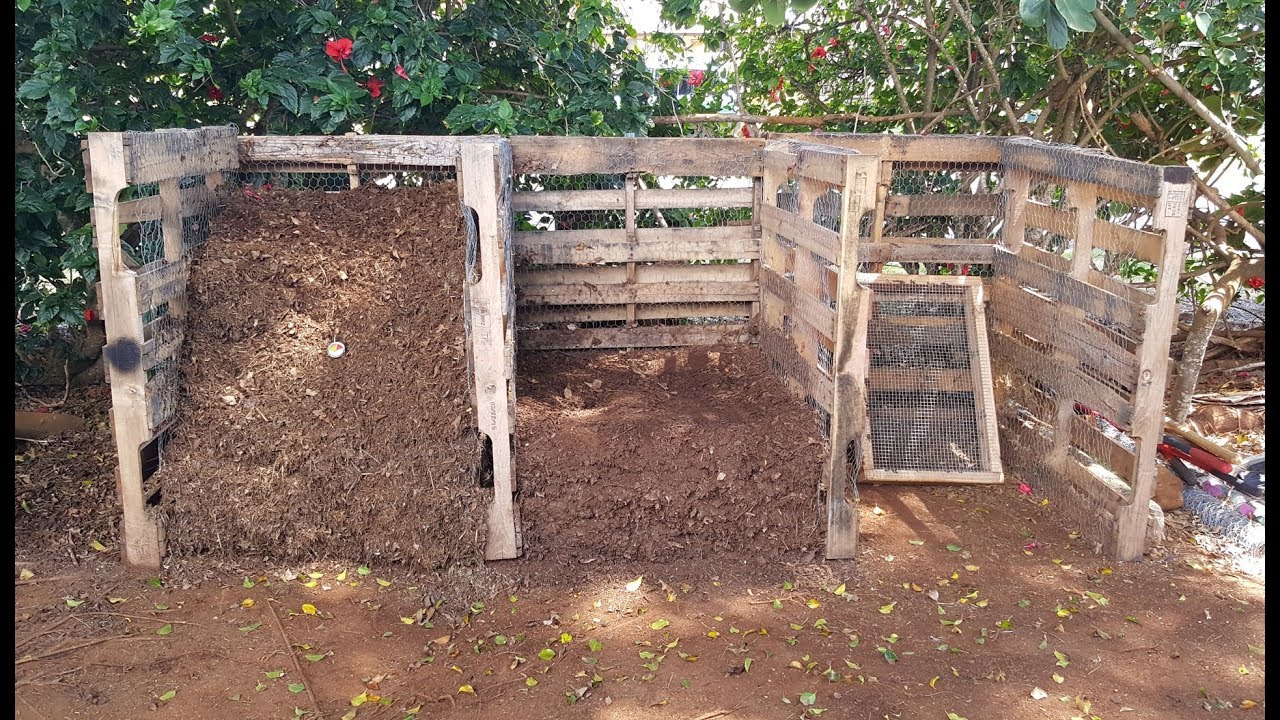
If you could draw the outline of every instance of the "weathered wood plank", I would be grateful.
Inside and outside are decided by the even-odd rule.
[[[1003,473],[999,471],[934,471],[912,470],[888,470],[872,469],[865,475],[865,481],[871,483],[920,484],[999,484],[1003,482]]]
[[[1139,333],[1146,325],[1146,310],[1144,306],[1116,296],[1092,285],[1073,278],[1063,272],[1055,270],[997,247],[994,252],[995,275],[1008,277],[1014,283],[1031,287],[1064,304],[1081,309],[1101,319],[1104,324],[1118,325],[1133,333]],[[1024,245],[1021,252],[1026,253],[1034,249]]]
[[[1001,160],[1000,150],[1002,138],[967,135],[926,136],[871,133],[836,133],[824,131],[820,134],[777,133],[771,132],[765,136],[770,140],[797,139],[807,143],[828,145],[855,150],[862,154],[878,156],[882,160],[898,163],[909,162],[945,163],[957,166],[973,163],[982,163],[993,166]]]
[[[764,141],[747,139],[579,137],[538,137],[516,136],[511,138],[516,174],[562,175],[646,173],[661,176],[755,176],[763,173],[763,153]]]
[[[996,194],[942,194],[926,195],[887,195],[885,211],[887,215],[895,217],[934,217],[938,216],[955,217],[993,216],[1003,213],[1003,197]]]
[[[816,298],[800,291],[792,281],[782,277],[769,268],[760,268],[759,286],[762,291],[769,293],[790,310],[793,317],[799,318],[825,337],[832,338],[835,333],[836,314],[834,310]]]
[[[868,392],[873,393],[884,391],[910,390],[956,392],[971,392],[975,391],[970,369],[957,370],[924,368],[901,368],[877,367],[873,364],[869,370],[867,382]]]
[[[1161,234],[1144,231],[1099,220],[1094,227],[1094,247],[1116,253],[1132,255],[1138,259],[1158,265],[1162,261],[1165,238]]]
[[[600,262],[644,262],[710,260],[747,260],[759,257],[760,239],[752,234],[750,227],[711,227],[707,228],[673,228],[637,229],[637,242],[628,242],[625,230],[569,230],[516,232],[515,237],[516,260],[522,264],[592,264]]]
[[[745,323],[724,324],[626,327],[620,328],[595,328],[522,330],[518,340],[520,347],[528,350],[605,349],[653,347],[671,347],[750,342]]]
[[[780,235],[794,242],[801,247],[818,255],[832,264],[838,260],[840,238],[839,234],[805,219],[801,216],[783,210],[772,205],[767,204],[761,207],[761,223],[762,231]]]
[[[190,271],[189,261],[184,258],[172,262],[162,260],[145,266],[136,278],[136,290],[139,306],[143,308],[159,306],[179,298],[185,298]]]
[[[127,183],[135,185],[238,169],[237,130],[229,125],[188,130],[168,129],[142,133],[128,133],[130,142],[127,148]]]
[[[665,303],[636,305],[635,320],[703,318],[750,318],[753,302],[721,302],[711,303],[677,304]],[[518,317],[519,323],[578,323],[629,320],[626,305],[590,307],[562,306],[524,306],[520,308]]]
[[[342,167],[335,172],[345,172],[347,164],[429,167],[454,166],[458,165],[460,148],[464,144],[490,144],[494,139],[430,136],[386,135],[315,136],[281,136],[266,135],[239,138],[239,158],[245,163],[284,162],[295,164],[341,162]]]
[[[1002,363],[1015,368],[1021,373],[1037,378],[1060,397],[1065,396],[1097,411],[1116,422],[1127,424],[1133,416],[1133,407],[1130,401],[1109,387],[1071,367],[1064,367],[1051,356],[1003,333],[993,333],[989,339],[992,357],[1000,359]]]
[[[991,264],[994,260],[994,244],[939,244],[893,243],[863,244],[859,261],[870,263],[907,262],[981,264]]]
[[[719,283],[726,282],[749,282],[754,279],[751,263],[676,263],[638,264],[635,269],[635,277],[630,281],[637,283],[691,282]],[[628,274],[626,265],[609,265],[582,267],[560,267],[542,270],[521,270],[516,273],[515,282],[518,289],[546,285],[596,284],[594,285],[628,283]]]
[[[518,293],[519,305],[578,305],[652,303],[748,302],[758,297],[759,287],[755,281],[742,282],[672,282],[594,285],[587,284],[561,285],[538,285],[521,287]]]
[[[1000,162],[1005,169],[1019,169],[1085,183],[1100,185],[1149,198],[1159,197],[1166,183],[1190,183],[1191,169],[1185,166],[1157,166],[1113,157],[1099,151],[1079,149],[1050,145],[1028,138],[1017,137],[1000,139]]]

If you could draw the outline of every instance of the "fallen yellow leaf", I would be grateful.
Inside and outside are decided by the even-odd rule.
[[[846,591],[846,585],[842,582],[832,593],[838,596],[844,595]]]
[[[29,580],[35,577],[34,572],[29,569],[24,568],[20,572],[19,578],[24,581]]]
[[[96,539],[91,542],[91,547],[95,550],[101,552],[107,552],[110,550]]]
[[[470,684],[466,684],[459,687],[458,692],[468,694],[475,694],[475,690]]]
[[[241,606],[245,608],[252,608],[256,602],[251,598],[247,598],[241,601]]]
[[[444,646],[448,645],[451,639],[450,634],[445,636],[439,637],[433,640],[434,643],[440,646]]]
[[[302,605],[301,609],[304,614],[311,615],[317,615],[317,610],[315,606],[311,604],[307,603]]]
[[[625,587],[628,592],[633,592],[637,591],[640,587],[643,581],[643,575],[628,583]]]

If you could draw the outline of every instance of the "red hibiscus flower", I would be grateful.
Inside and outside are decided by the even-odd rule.
[[[218,38],[216,35],[205,33],[199,39],[204,42],[209,43],[214,43],[218,42]]]
[[[224,97],[224,93],[215,85],[211,85],[208,90],[207,93],[208,98],[215,101],[221,101]]]
[[[774,102],[780,102],[780,93],[776,90],[772,90],[769,94],[770,99]]]
[[[1258,277],[1254,277],[1247,280],[1246,283],[1249,287],[1256,290],[1264,287],[1264,280]]]
[[[395,74],[402,78],[406,80],[410,80],[409,76],[402,65],[398,64],[394,70]]]
[[[326,43],[325,51],[326,55],[335,61],[340,62],[351,57],[353,49],[353,41],[346,38],[342,38],[337,40],[331,40]]]
[[[380,97],[381,91],[385,83],[376,78],[371,78],[367,81],[366,86],[372,98],[376,98]]]
[[[749,129],[745,124],[741,130],[741,134],[743,138],[750,138],[751,134]]]
[[[1033,491],[1031,486],[1025,483],[1019,483],[1018,492],[1025,495],[1031,495]]]
[[[96,317],[96,311],[92,308],[85,308],[84,312],[84,316],[86,323],[93,322]]]
[[[696,87],[702,85],[705,78],[704,71],[700,70],[689,70],[688,83],[692,86]]]
[[[811,58],[819,59],[827,57],[827,51],[825,47],[819,46],[813,50],[811,54]]]

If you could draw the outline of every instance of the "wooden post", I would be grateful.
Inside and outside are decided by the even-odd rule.
[[[1068,180],[1067,195],[1067,206],[1074,215],[1074,226],[1071,230],[1073,241],[1073,251],[1070,267],[1070,277],[1088,283],[1093,247],[1093,233],[1098,195],[1096,186],[1082,182]],[[1053,430],[1053,444],[1049,459],[1050,466],[1061,468],[1069,461],[1067,450],[1071,442],[1075,413],[1075,398],[1068,396],[1059,391]],[[1060,326],[1047,330],[1054,349],[1054,357],[1066,367],[1077,368],[1080,360],[1065,349],[1064,345],[1076,345],[1072,334]],[[1086,323],[1085,311],[1063,305],[1059,321],[1076,325]]]
[[[637,183],[637,174],[629,173],[625,176],[624,185],[624,224],[627,241],[634,244],[637,239],[636,227],[637,221],[636,199]],[[636,317],[636,303],[627,303],[626,308],[626,323],[628,327],[633,327],[637,324]],[[626,284],[634,284],[636,280],[636,263],[629,261],[626,265]]]
[[[479,410],[478,427],[492,442],[494,499],[490,507],[485,555],[487,560],[518,558],[521,550],[514,500],[514,468],[513,445],[515,404],[514,389],[514,293],[511,268],[513,232],[512,197],[512,157],[508,141],[477,141],[461,145],[459,172],[463,186],[464,207],[475,211],[478,221],[480,278],[467,288],[472,316],[470,341],[475,373],[473,384]]]
[[[1150,501],[1154,494],[1156,482],[1156,446],[1161,440],[1164,428],[1164,394],[1168,377],[1168,353],[1177,316],[1177,288],[1185,254],[1185,235],[1189,209],[1193,199],[1193,187],[1190,182],[1176,183],[1165,181],[1153,211],[1154,229],[1165,234],[1155,293],[1155,303],[1151,307],[1138,351],[1138,385],[1133,395],[1134,410],[1130,433],[1136,445],[1133,465],[1131,503],[1120,508],[1117,520],[1116,556],[1119,561],[1139,560],[1144,554]]]
[[[755,235],[763,244],[764,238],[761,223],[761,209],[763,202],[765,184],[763,176],[754,176],[752,180],[752,228]],[[754,259],[750,261],[752,279],[758,282],[760,275],[760,260]],[[760,301],[756,300],[750,304],[750,317],[754,318],[761,313]]]
[[[1011,252],[1018,253],[1025,238],[1026,221],[1025,212],[1030,190],[1030,173],[1024,170],[1008,169],[1003,179],[1003,190],[1005,201],[1005,217],[1002,232],[1003,245]]]
[[[833,362],[834,396],[831,411],[830,455],[827,467],[828,509],[826,555],[828,559],[852,558],[855,554],[858,536],[858,517],[856,508],[846,496],[846,486],[851,479],[855,484],[851,489],[856,501],[856,477],[851,477],[847,453],[850,443],[865,437],[866,415],[865,369],[867,361],[866,336],[870,293],[860,288],[857,281],[857,269],[861,240],[859,236],[860,220],[864,213],[875,210],[880,158],[875,156],[847,156],[841,217],[840,278],[837,300],[835,350]]]
[[[119,462],[117,473],[117,490],[123,513],[121,528],[122,559],[128,565],[154,570],[160,568],[164,542],[162,528],[148,513],[143,490],[141,448],[150,439],[147,428],[146,376],[142,358],[143,330],[136,284],[136,274],[124,267],[118,227],[118,195],[128,185],[125,137],[123,133],[90,133],[88,141],[88,150],[92,166],[92,176],[88,183],[93,193],[92,219],[102,281],[102,307],[106,327],[107,357],[116,359],[111,364],[112,426]]]

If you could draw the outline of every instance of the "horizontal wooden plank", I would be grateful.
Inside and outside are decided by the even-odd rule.
[[[1062,303],[1085,311],[1097,317],[1106,325],[1118,325],[1127,333],[1135,337],[1141,336],[1146,323],[1146,307],[1117,296],[1090,284],[1071,277],[1065,272],[1051,268],[998,247],[994,251],[995,275],[1008,277],[1014,283],[1031,287]],[[1022,252],[1035,249],[1023,247]]]
[[[1076,231],[1076,219],[1074,209],[1053,207],[1043,203],[1028,200],[1025,204],[1025,227],[1043,230],[1069,238],[1074,238]]]
[[[1127,394],[1137,387],[1138,361],[1133,352],[1123,344],[1121,337],[1107,331],[1097,324],[1070,311],[1064,312],[1062,306],[1053,301],[1015,286],[1003,278],[997,278],[986,287],[993,305],[992,310],[994,318],[1039,341],[1052,344],[1055,349],[1067,354],[1088,367],[1118,389],[1122,387]]]
[[[1027,344],[1001,332],[993,332],[989,339],[991,356],[995,365],[1017,368],[1018,372],[1039,379],[1047,388],[1051,388],[1062,398],[1079,402],[1111,419],[1127,426],[1133,417],[1133,404],[1112,389],[1074,368],[1067,366],[1051,355],[1031,347]]]
[[[1006,456],[1025,471],[1041,473],[1047,472],[1070,484],[1071,488],[1085,499],[1111,512],[1128,503],[1127,498],[1116,486],[1109,484],[1073,457],[1064,458],[1062,462],[1052,467],[1046,466],[1045,461],[1051,454],[1053,444],[1051,439],[1042,435],[1038,429],[1018,422],[1002,425],[1002,442],[1014,444],[1013,452],[1006,452]]]
[[[857,277],[858,283],[862,285],[876,285],[881,287],[875,288],[886,293],[895,292],[905,286],[921,285],[940,286],[953,286],[966,287],[983,285],[983,278],[974,276],[956,275],[914,275],[890,273],[868,273],[858,272]],[[954,296],[960,300],[965,297],[963,293],[955,290]]]
[[[576,137],[546,137],[512,136],[511,141],[515,173],[521,174],[563,175],[648,173],[660,176],[758,176],[763,174],[763,140],[745,139]]]
[[[239,163],[237,148],[237,131],[232,125],[192,129],[167,129],[148,132],[126,133],[126,178],[129,184],[138,185],[238,169]]]
[[[517,292],[517,305],[586,305],[609,304],[725,302],[742,301],[749,302],[759,298],[759,286],[755,281],[745,282],[670,282],[598,285],[585,284],[563,285],[537,285],[520,288]]]
[[[1095,150],[1086,150],[1048,144],[1028,138],[1002,138],[1000,148],[1000,161],[1006,170],[1014,169],[1025,170],[1077,182],[1101,185],[1146,197],[1159,197],[1165,182],[1181,184],[1191,182],[1191,169],[1186,166],[1158,166],[1114,157]]]
[[[1088,283],[1111,295],[1125,299],[1143,308],[1153,302],[1154,295],[1090,267],[1087,273]],[[1071,274],[1071,260],[1030,245],[1023,245],[1020,253],[1023,258],[1033,261],[1059,272]]]
[[[637,210],[658,209],[736,208],[753,206],[752,187],[736,188],[644,189],[636,191],[636,206]],[[550,191],[521,191],[513,194],[513,209],[517,211],[537,211],[542,212],[600,210],[625,210],[625,192],[621,189],[598,190]]]
[[[462,142],[495,142],[490,138],[467,138],[452,136],[372,135],[318,136],[285,136],[263,135],[241,138],[239,144],[239,156],[244,163],[283,162],[294,164],[325,163],[341,161],[359,164],[422,167],[456,166]]]
[[[872,133],[835,133],[825,131],[819,134],[778,133],[772,132],[766,134],[768,140],[795,138],[811,143],[829,145],[855,150],[861,154],[876,155],[883,161],[900,162],[925,162],[931,165],[948,164],[958,169],[972,170],[971,164],[980,163],[994,167],[1000,160],[1001,138],[971,135],[945,135],[931,136]]]
[[[751,263],[686,263],[636,264],[630,283],[691,282],[721,283],[726,282],[748,282],[754,280],[754,268]],[[515,274],[515,283],[518,288],[548,285],[599,284],[620,284],[629,282],[629,268],[623,264],[609,266],[569,267],[540,270],[518,270]]]
[[[840,234],[772,205],[764,204],[760,210],[760,215],[762,232],[777,234],[818,255],[831,264],[837,263],[839,258]]]
[[[159,261],[143,268],[135,279],[135,285],[139,300],[139,307],[144,308],[160,306],[176,298],[185,296],[190,266],[185,258],[174,262]]]
[[[865,472],[863,480],[869,483],[885,483],[908,484],[918,483],[935,484],[999,484],[1003,482],[1003,473],[990,471],[934,471],[912,470],[886,470],[872,469]]]
[[[633,312],[636,321],[696,318],[748,318],[751,314],[752,302],[721,302],[717,303],[673,304],[637,304]],[[523,324],[552,323],[578,323],[628,320],[628,308],[624,304],[603,306],[535,306],[521,307],[518,314],[518,321]]]
[[[929,195],[889,195],[886,199],[885,214],[892,217],[935,217],[939,216],[952,217],[993,216],[1003,213],[1003,196],[996,194],[933,194]]]
[[[868,243],[862,245],[859,251],[859,262],[883,263],[892,262],[954,263],[965,264],[991,264],[994,260],[994,244],[967,245],[957,244],[928,244]]]
[[[999,238],[989,237],[975,237],[953,238],[933,236],[919,236],[915,237],[897,236],[882,236],[877,244],[894,245],[929,245],[940,246],[955,245],[959,246],[970,245],[993,245],[999,242]]]
[[[967,368],[960,370],[925,368],[876,367],[872,365],[867,376],[867,388],[869,393],[904,390],[915,391],[973,392],[972,371]]]
[[[780,275],[773,270],[762,266],[759,273],[759,286],[763,292],[767,292],[780,300],[783,313],[802,320],[819,333],[829,339],[833,339],[835,334],[835,310],[821,300],[802,291],[790,280]]]
[[[570,230],[515,232],[514,244],[516,262],[524,264],[592,264],[602,262],[646,262],[704,260],[746,260],[759,258],[759,238],[753,236],[751,227],[671,228],[637,229],[635,242],[627,242],[626,230]]]
[[[763,353],[781,367],[781,377],[784,382],[799,399],[809,398],[825,411],[829,413],[834,400],[834,384],[832,379],[812,362],[804,359],[800,354],[796,346],[796,338],[785,335],[778,329],[764,327],[759,334],[759,346]]]
[[[626,328],[579,328],[574,330],[554,329],[522,330],[517,336],[517,342],[523,350],[605,349],[641,347],[669,347],[745,343],[749,341],[746,325],[741,323],[728,324],[661,326],[642,326]]]
[[[1093,224],[1093,243],[1095,248],[1100,248],[1115,253],[1131,255],[1141,260],[1152,263],[1158,267],[1161,263],[1165,238],[1163,234],[1144,231],[1099,220]]]
[[[122,202],[118,206],[118,223],[127,224],[146,221],[157,221],[161,218],[162,202],[159,194]],[[180,189],[180,213],[183,218],[209,213],[217,203],[217,197],[212,188],[202,185]]]

